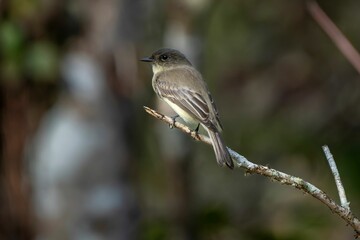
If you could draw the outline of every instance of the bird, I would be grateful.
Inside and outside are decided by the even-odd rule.
[[[153,89],[159,98],[165,101],[177,114],[173,119],[179,116],[190,126],[197,126],[195,130],[197,132],[200,125],[206,130],[211,140],[217,162],[221,166],[225,165],[231,169],[235,168],[230,154],[221,135],[223,127],[220,121],[219,114],[213,98],[206,83],[203,79],[201,74],[191,63],[184,54],[177,50],[169,48],[162,48],[150,54],[152,55],[139,60],[151,63],[153,72],[152,83]]]

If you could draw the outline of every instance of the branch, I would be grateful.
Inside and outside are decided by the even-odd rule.
[[[253,163],[248,160],[243,156],[229,148],[228,149],[235,163],[235,166],[245,169],[246,173],[251,174],[257,174],[262,175],[272,180],[280,183],[286,185],[292,186],[292,187],[300,190],[305,193],[309,194],[330,208],[331,211],[335,213],[339,216],[349,225],[355,230],[355,237],[360,237],[360,220],[354,216],[350,209],[339,205],[326,194],[326,193],[310,183],[305,181],[302,179],[265,166]],[[148,107],[144,106],[145,111],[152,116],[158,119],[167,123],[172,127],[178,128],[183,132],[189,135],[194,139],[211,145],[210,139],[206,136],[197,133],[193,131],[183,124],[175,121],[172,118],[162,114]]]
[[[329,164],[331,170],[334,177],[335,181],[338,191],[341,204],[341,206],[345,208],[349,211],[350,211],[350,207],[349,206],[350,202],[348,202],[345,192],[345,190],[341,181],[339,172],[338,171],[335,161],[327,145],[325,145],[322,147],[327,160]]]
[[[309,12],[313,18],[334,43],[340,51],[356,70],[360,75],[360,55],[353,45],[351,43],[333,22],[326,14],[321,8],[316,1],[312,0],[308,0],[306,5]]]

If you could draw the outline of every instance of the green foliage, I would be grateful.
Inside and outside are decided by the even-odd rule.
[[[32,44],[26,52],[24,57],[25,63],[24,61],[24,66],[26,73],[35,81],[50,81],[55,79],[58,74],[58,56],[56,46],[51,43],[52,42],[43,41],[41,42],[36,42]]]
[[[21,30],[17,25],[12,22],[6,21],[0,23],[0,49],[2,49],[1,56],[3,59],[1,66],[1,74],[3,81],[16,80],[21,79],[21,60],[22,52],[24,45],[24,38],[23,34]]]
[[[24,41],[24,37],[22,32],[20,28],[13,22],[7,21],[3,21],[5,22],[0,23],[0,46],[2,50],[2,53],[3,57],[8,58],[17,58],[23,47]]]
[[[24,34],[22,30],[18,25],[11,21],[5,21],[0,24],[0,48],[2,49],[1,56],[2,58],[1,73],[3,81],[9,83],[13,81],[21,81],[26,77],[31,79],[36,82],[52,81],[58,77],[58,50],[56,45],[50,41],[40,41],[26,42]]]
[[[141,231],[140,235],[140,239],[145,240],[164,240],[169,239],[168,233],[169,225],[161,221],[159,221],[153,220],[153,221],[146,223],[142,230]]]

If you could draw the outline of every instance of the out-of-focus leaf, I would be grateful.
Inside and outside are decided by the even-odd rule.
[[[0,47],[2,50],[3,57],[8,58],[14,58],[17,56],[21,49],[23,42],[23,34],[21,30],[12,22],[2,22],[4,23],[0,23]]]
[[[57,50],[55,46],[49,42],[36,42],[30,47],[26,54],[25,59],[25,68],[26,74],[30,76],[34,81],[53,81],[56,77],[58,73],[58,55]]]
[[[163,240],[168,239],[168,230],[169,226],[165,223],[161,221],[151,221],[153,222],[146,223],[143,230],[141,232],[140,238],[146,240]]]

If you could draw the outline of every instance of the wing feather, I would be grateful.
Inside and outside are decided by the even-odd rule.
[[[167,99],[174,103],[196,119],[203,124],[211,128],[215,126],[210,119],[209,107],[205,99],[198,93],[186,87],[177,87],[173,85],[169,85],[168,83],[159,82],[156,86],[158,94],[163,98]]]
[[[193,69],[189,69],[185,67],[176,69],[168,70],[154,75],[153,84],[153,88],[161,98],[165,98],[178,106],[195,119],[210,129],[221,131],[222,127],[219,119],[218,112],[213,99],[210,93],[207,89],[206,83],[197,79],[202,77],[201,75]],[[172,81],[172,78],[186,78],[186,84],[180,84],[175,81]],[[202,89],[197,91],[193,89]]]

